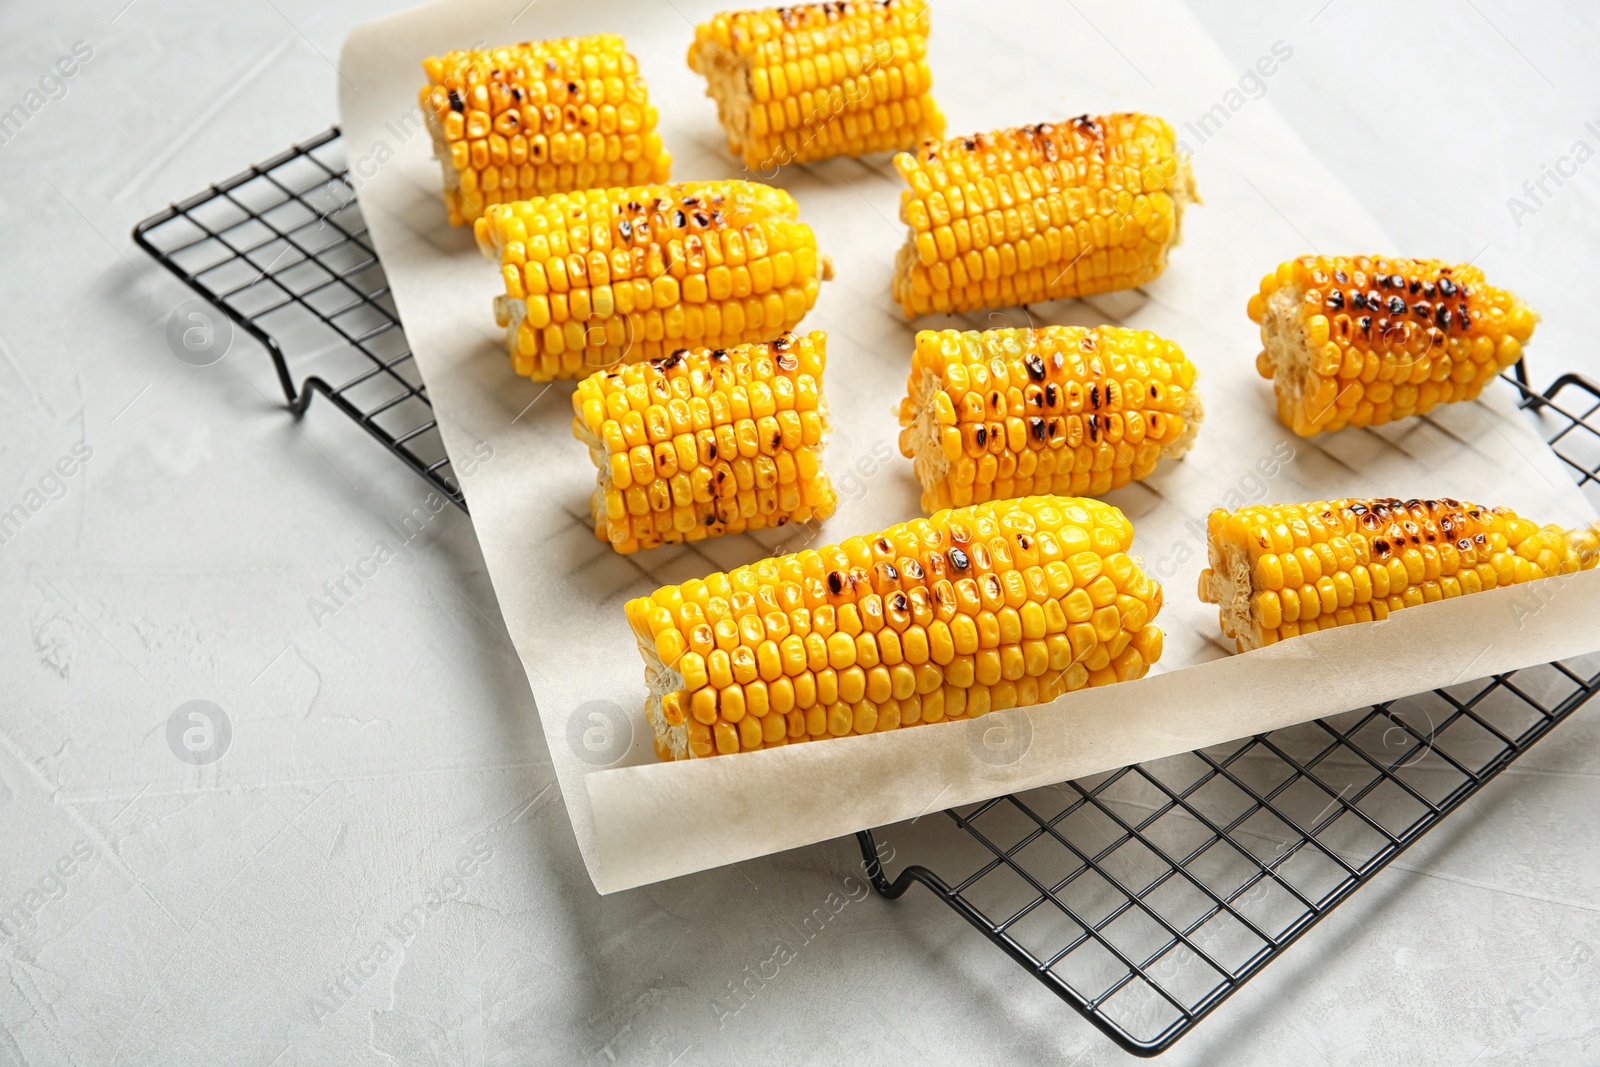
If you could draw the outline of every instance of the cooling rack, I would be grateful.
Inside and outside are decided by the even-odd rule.
[[[947,811],[950,827],[925,859],[888,876],[872,831],[857,836],[874,887],[890,900],[921,884],[1123,1049],[1142,1057],[1160,1054],[1600,690],[1600,665],[1588,661],[1542,665],[1072,782]],[[267,349],[291,413],[300,418],[319,392],[449,500],[467,508],[357,205],[336,126],[143,221],[133,231],[135,242]],[[1578,374],[1564,374],[1542,393],[1532,389],[1521,362],[1505,379],[1590,499],[1600,505],[1600,387]]]
[[[139,223],[132,232],[136,243],[262,345],[270,355],[290,411],[299,418],[319,393],[464,511],[466,503],[442,443],[427,395],[400,324],[387,283],[367,235],[345,162],[339,128],[334,127]],[[297,383],[291,360],[308,375]]]

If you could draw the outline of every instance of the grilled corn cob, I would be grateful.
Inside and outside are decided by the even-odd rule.
[[[943,134],[944,119],[931,95],[931,78],[925,54],[930,15],[926,0],[849,0],[718,15],[697,28],[688,55],[689,68],[705,76],[731,151],[751,170],[765,171],[788,163],[914,147],[923,139]]]
[[[581,381],[573,395],[574,435],[587,445],[600,474],[590,505],[596,534],[620,553],[828,516],[833,511],[837,497],[818,460],[827,430],[826,403],[820,387],[825,363],[825,334],[817,332],[801,337],[785,333],[769,343],[744,345],[727,350],[688,349],[662,359],[597,373]]]
[[[1518,361],[1538,316],[1510,292],[1487,285],[1479,268],[1433,260],[1306,256],[1285,263],[1262,280],[1260,292],[1249,299],[1248,314],[1260,327],[1264,349],[1256,359],[1259,372],[1274,382],[1280,420],[1301,436],[1353,426],[1377,425],[1430,410],[1438,404],[1475,398],[1494,376]]]
[[[1197,198],[1187,156],[1178,151],[1171,126],[1155,116],[1124,113],[1011,129],[922,145],[915,153],[896,155],[895,165],[911,187],[901,195],[901,219],[910,226],[910,239],[897,256],[891,294],[910,318],[935,311],[947,313],[1090,295],[1144,284],[1163,272],[1169,249],[1178,242],[1184,204]]]
[[[818,256],[813,231],[798,219],[794,199],[783,190],[745,181],[718,181],[576,192],[493,206],[474,226],[483,254],[500,262],[506,291],[494,304],[517,373],[538,380],[582,377],[612,364],[662,358],[684,347],[720,348],[770,338],[797,325],[816,300],[820,280],[831,276],[831,263]]]
[[[647,86],[619,35],[598,35],[525,43],[485,50],[455,51],[423,61],[428,83],[420,91],[421,106],[444,177],[444,197],[452,226],[478,219],[487,205],[569,190],[663,182],[669,177],[670,157],[656,131],[657,109],[648,102]]]
[[[1092,328],[1053,326],[1036,329],[918,332],[907,396],[900,407],[900,451],[914,461],[926,511],[1037,493],[1099,495],[1151,474],[1161,458],[1181,456],[1191,448],[1204,412],[1193,386],[1197,370],[1176,345],[1149,332],[1112,327]]]
[[[1140,677],[1161,654],[1162,632],[1151,622],[1161,607],[1161,589],[1128,555],[1133,527],[1118,509],[1094,500],[1041,496],[944,511],[815,551],[808,550],[672,586],[627,603],[626,613],[646,663],[647,705],[659,758],[676,759],[724,754],[823,738],[876,732],[1052,700],[1065,692]]]
[[[1456,500],[1347,499],[1294,505],[1257,506],[1234,511],[1214,510],[1208,520],[1209,566],[1199,578],[1200,599],[1220,606],[1220,627],[1243,651],[1323,628],[1386,618],[1392,610],[1593,567],[1600,561],[1600,526],[1570,531],[1551,525],[1540,527],[1503,507],[1487,508]]]

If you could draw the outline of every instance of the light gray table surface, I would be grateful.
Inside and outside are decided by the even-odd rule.
[[[0,110],[22,101],[78,47],[21,126],[0,127],[0,511],[38,490],[47,501],[0,548],[0,1064],[343,1064],[1126,1063],[1129,1059],[922,890],[890,904],[861,892],[854,841],[838,841],[601,899],[583,872],[520,666],[505,637],[469,520],[450,508],[333,618],[313,619],[307,604],[425,496],[424,486],[323,403],[299,424],[284,415],[268,360],[244,337],[215,367],[190,368],[167,350],[167,318],[190,294],[129,241],[139,218],[335,122],[333,57],[349,27],[399,4],[148,0],[23,4],[0,4]],[[1599,366],[1600,163],[1600,16],[1588,4],[1200,1],[1200,17],[1241,72],[1277,40],[1294,50],[1264,94],[1405,249],[1478,262],[1544,313],[1530,356],[1533,379]],[[1164,1058],[1174,1064],[1590,1064],[1600,1060],[1600,753],[1600,714],[1583,710],[1265,971]],[[225,758],[200,769],[180,762],[167,745],[168,716],[195,698],[226,709],[233,733]],[[728,987],[771,955],[774,937],[834,894],[848,905],[737,1012]],[[904,858],[937,845],[937,833],[890,828]]]

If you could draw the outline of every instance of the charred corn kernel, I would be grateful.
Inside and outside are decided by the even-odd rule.
[[[645,710],[663,758],[678,759],[764,747],[797,739],[875,732],[1050,700],[1074,689],[1139,677],[1160,657],[1162,636],[1152,620],[1160,608],[1161,590],[1129,557],[1133,527],[1117,508],[1089,498],[1034,496],[945,510],[843,543],[771,559],[663,589],[625,605],[651,684]],[[1049,576],[1042,560],[1057,563],[1068,542],[1084,547]],[[711,628],[731,646],[704,653]],[[675,665],[660,654],[686,648]],[[784,725],[752,727],[744,724],[763,719]],[[1068,624],[1068,605],[1084,621]],[[791,631],[769,649],[782,626]]]
[[[599,369],[666,357],[682,347],[723,348],[770,339],[794,328],[815,303],[821,280],[831,275],[831,264],[818,256],[813,232],[798,219],[796,203],[787,192],[750,181],[716,181],[574,191],[491,205],[473,226],[485,256],[519,266],[524,299],[511,288],[496,300],[497,319],[504,328],[515,372],[539,381],[584,377]],[[769,264],[771,257],[785,254],[796,265],[782,286],[774,285],[764,301],[731,295],[716,281],[721,261],[737,239],[749,263]]]
[[[1209,567],[1201,573],[1200,599],[1220,606],[1221,630],[1243,651],[1322,628],[1385,618],[1390,611],[1491,588],[1593,568],[1600,560],[1600,524],[1569,531],[1553,525],[1540,528],[1503,507],[1488,508],[1454,499],[1428,500],[1387,498],[1248,507],[1234,512],[1217,509],[1209,518]],[[1287,563],[1330,560],[1332,573],[1298,574]],[[1263,579],[1281,574],[1303,579],[1303,584],[1287,578],[1276,588]],[[1310,542],[1294,550],[1278,531]]]
[[[909,239],[897,255],[891,292],[907,316],[960,312],[1100,293],[1142,285],[1160,274],[1179,235],[1184,204],[1197,198],[1187,156],[1178,149],[1172,128],[1159,117],[1124,113],[995,131],[943,141],[926,140],[915,152],[896,155],[894,162],[910,188],[901,193],[901,218],[910,228]]]
[[[1204,412],[1194,387],[1197,370],[1177,346],[1149,332],[1110,327],[1051,326],[1035,329],[918,332],[906,397],[900,407],[900,452],[913,460],[926,511],[1036,494],[1099,495],[1150,475],[1162,458],[1178,458],[1191,448]]]
[[[1452,265],[1441,261],[1370,257],[1305,256],[1285,263],[1265,278],[1246,309],[1260,328],[1263,350],[1257,358],[1258,373],[1273,380],[1280,420],[1300,435],[1384,423],[1427,412],[1438,404],[1474,399],[1492,378],[1518,361],[1538,316],[1512,293],[1486,284],[1482,270],[1470,264]]]
[[[641,185],[668,180],[671,159],[655,130],[657,115],[635,61],[618,35],[604,34],[524,43],[472,51],[455,51],[423,61],[428,83],[419,90],[420,103],[444,177],[444,198],[452,226],[477,220],[490,205],[578,189]]]
[[[826,361],[826,337],[821,331],[724,349],[683,349],[663,359],[597,372],[582,380],[573,393],[573,434],[588,447],[599,476],[589,504],[597,537],[620,553],[828,517],[838,499],[819,461],[821,441],[786,440],[774,417],[753,417],[774,395],[806,396],[812,415],[822,416],[821,383]],[[764,607],[737,618],[718,617],[703,640],[726,655],[742,648],[754,651],[748,667],[768,682],[808,662],[800,622]],[[702,651],[695,635],[715,613],[707,606],[682,633],[665,629],[657,639],[658,658],[670,666],[687,648]],[[620,469],[629,477],[627,493],[639,493],[646,506],[638,512],[627,506],[616,477]],[[666,439],[674,428],[692,421],[703,424],[697,435]],[[722,668],[712,653],[703,666],[692,660],[689,669],[708,671],[714,678]],[[662,438],[654,447],[628,444],[642,435]],[[786,483],[779,479],[785,465],[793,474]],[[853,649],[852,635],[835,634]]]
[[[688,54],[688,67],[707,78],[707,95],[715,100],[730,152],[750,170],[768,172],[788,163],[912,148],[925,138],[942,136],[945,121],[932,96],[927,51],[930,6],[922,0],[847,0],[718,15],[697,27]]]

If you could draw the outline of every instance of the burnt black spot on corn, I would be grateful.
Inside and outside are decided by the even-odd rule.
[[[672,160],[656,131],[657,115],[635,61],[618,35],[603,34],[510,45],[491,49],[452,52],[423,61],[427,81],[418,94],[444,178],[444,198],[452,226],[478,220],[489,206],[552,193],[666,181]]]
[[[901,406],[900,452],[913,460],[926,511],[1042,492],[1094,496],[1149,475],[1162,457],[1175,458],[1189,449],[1204,411],[1194,390],[1196,369],[1177,346],[1151,333],[1115,328],[1048,327],[1030,330],[919,332],[906,397]],[[1034,372],[1037,366],[1046,369],[1042,382]]]
[[[927,143],[894,159],[908,186],[901,197],[901,218],[909,228],[908,241],[897,256],[891,295],[908,317],[1019,305],[1135,287],[1159,275],[1180,232],[1182,207],[1195,196],[1191,174],[1170,126],[1160,118],[1139,114],[1116,114],[1044,128],[1012,128],[981,136]]]
[[[1519,359],[1537,321],[1534,312],[1512,294],[1488,285],[1479,269],[1471,265],[1453,266],[1436,261],[1349,257],[1307,256],[1284,263],[1262,280],[1260,291],[1250,299],[1248,313],[1261,327],[1263,350],[1257,359],[1257,371],[1274,382],[1280,420],[1301,436],[1351,426],[1372,426],[1432,410],[1437,404],[1474,399],[1489,381]],[[1346,303],[1351,311],[1383,312],[1383,319],[1345,314]],[[1352,286],[1347,295],[1328,282]],[[1422,296],[1408,304],[1398,293]],[[1379,287],[1396,295],[1379,297]]]
[[[769,344],[744,345],[715,354],[704,349],[684,349],[668,359],[626,366],[620,372],[599,372],[581,381],[573,395],[574,435],[587,444],[600,473],[590,505],[597,535],[619,553],[827,516],[836,506],[836,495],[818,460],[827,426],[820,388],[825,361],[825,337],[815,333],[791,339],[792,368],[780,368]]]
[[[1093,500],[1038,496],[948,511],[883,531],[897,557],[923,560],[922,578],[902,566],[894,586],[831,589],[827,574],[864,572],[874,559],[876,535],[773,559],[657,590],[626,605],[627,618],[640,647],[651,691],[645,709],[662,760],[722,755],[799,742],[878,732],[1050,701],[1069,691],[1141,677],[1161,654],[1162,634],[1153,620],[1161,605],[1161,589],[1129,557],[1133,528],[1117,509]],[[959,523],[974,551],[964,572],[947,579],[935,566]],[[1011,549],[1019,533],[1029,538],[1028,548]]]
[[[474,228],[484,255],[499,262],[505,291],[495,302],[496,319],[505,330],[514,370],[535,380],[583,377],[599,366],[658,358],[684,347],[717,349],[772,339],[795,327],[812,307],[830,267],[789,193],[756,183],[731,181],[566,193],[490,206]],[[722,223],[688,236],[668,225],[650,227],[639,201],[705,194],[711,188],[728,197],[730,208]]]
[[[924,0],[852,1],[723,13],[698,26],[687,56],[689,67],[707,79],[707,95],[714,99],[730,152],[753,171],[767,171],[791,163],[912,148],[925,138],[942,136],[945,121],[933,98],[927,52],[930,12]]]
[[[1200,599],[1219,605],[1221,629],[1242,651],[1324,628],[1382,619],[1395,610],[1593,567],[1600,561],[1600,525],[1570,531],[1551,525],[1541,527],[1503,508],[1488,514],[1456,500],[1346,500],[1213,511],[1208,521],[1209,568],[1200,576]],[[1464,531],[1458,540],[1440,536],[1445,529]],[[1385,522],[1383,516],[1405,514],[1414,518]]]

